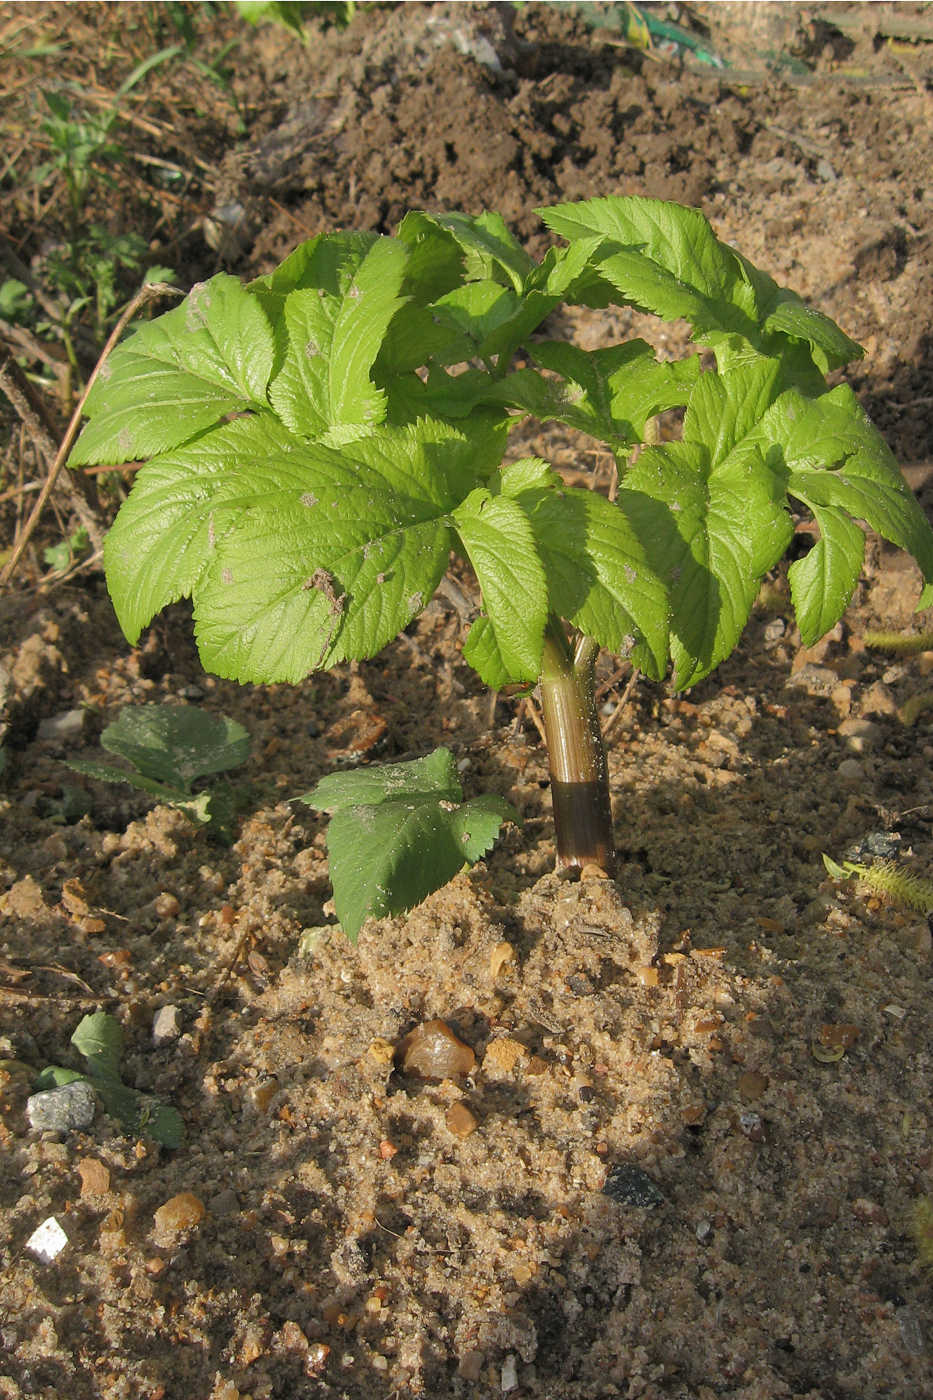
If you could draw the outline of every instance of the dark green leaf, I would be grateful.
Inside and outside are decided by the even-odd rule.
[[[326,777],[314,791],[301,799],[310,805],[334,812],[328,828],[328,849],[336,912],[346,934],[354,942],[366,918],[404,912],[444,885],[468,862],[476,861],[490,848],[503,821],[518,818],[506,800],[490,794],[463,802],[453,755],[441,748],[423,759]]]
[[[249,755],[251,740],[243,726],[225,716],[211,714],[199,707],[186,705],[145,704],[125,708],[116,721],[105,728],[101,736],[103,748],[128,760],[142,776],[188,791],[196,778],[228,770],[244,762]]]

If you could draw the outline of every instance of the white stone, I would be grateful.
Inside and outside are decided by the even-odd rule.
[[[508,1393],[518,1387],[517,1366],[516,1356],[508,1353],[501,1368],[501,1393]]]
[[[152,1039],[154,1046],[161,1047],[177,1040],[180,1036],[182,1027],[180,1009],[174,1005],[165,1005],[158,1010],[154,1016],[152,1030]]]
[[[43,1263],[50,1263],[59,1255],[68,1243],[68,1237],[54,1215],[40,1224],[26,1242],[26,1248]]]

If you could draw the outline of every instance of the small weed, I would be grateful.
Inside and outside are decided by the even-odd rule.
[[[484,855],[493,844],[504,820],[521,821],[516,812],[502,797],[486,794],[464,801],[453,755],[443,747],[422,758],[326,776],[313,791],[297,800],[331,814],[327,839],[330,872],[337,915],[343,930],[354,943],[365,919],[408,910]]]
[[[177,1110],[125,1084],[120,1075],[120,1062],[123,1045],[123,1033],[118,1021],[103,1011],[83,1017],[71,1038],[72,1045],[87,1062],[87,1073],[60,1066],[47,1067],[38,1076],[36,1090],[49,1090],[79,1080],[90,1083],[100,1097],[107,1112],[119,1121],[127,1135],[149,1137],[169,1148],[180,1147],[184,1134],[183,1122]]]
[[[283,26],[300,38],[303,43],[307,42],[304,27],[305,20],[312,15],[323,17],[325,21],[340,29],[346,28],[351,22],[356,9],[355,0],[316,0],[315,4],[303,0],[235,0],[235,8],[242,18],[253,25],[269,22]]]
[[[824,853],[823,862],[830,876],[837,880],[856,878],[862,886],[873,893],[883,895],[899,905],[924,913],[933,912],[933,882],[905,869],[893,860],[880,860],[869,865],[850,861],[836,862]]]
[[[195,793],[193,786],[198,779],[237,767],[249,756],[251,741],[246,729],[228,717],[212,715],[196,706],[148,704],[123,710],[117,721],[103,729],[101,746],[131,763],[131,771],[95,761],[73,760],[67,765],[75,771],[102,781],[123,783],[156,797],[160,802],[183,810],[194,822],[212,827],[219,839],[230,840],[235,803],[233,791],[226,781]]]
[[[910,634],[876,631],[864,633],[863,640],[866,648],[888,652],[897,655],[906,656],[918,654],[928,650],[933,650],[933,632],[925,632]]]
[[[48,547],[43,551],[44,562],[56,573],[65,572],[80,556],[88,547],[90,542],[88,531],[82,527],[77,530],[67,539],[56,545]]]
[[[933,1271],[933,1197],[926,1195],[917,1199],[913,1208],[911,1222],[911,1231],[920,1261],[927,1270]]]

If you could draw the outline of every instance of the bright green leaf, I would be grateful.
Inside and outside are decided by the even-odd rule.
[[[463,250],[468,280],[473,281],[489,278],[509,280],[516,292],[521,292],[524,281],[534,268],[533,261],[515,238],[500,215],[494,212],[487,211],[477,216],[469,216],[455,211],[435,216],[437,224],[451,233]]]
[[[373,384],[370,373],[391,319],[401,304],[399,295],[407,254],[402,244],[384,237],[369,249],[350,281],[336,295],[321,287],[301,287],[287,295],[283,309],[288,342],[284,358],[270,385],[269,398],[281,421],[295,433],[320,438],[336,427],[363,435],[385,416],[385,393]]]
[[[478,488],[453,513],[459,538],[481,586],[484,610],[493,632],[501,664],[512,682],[537,680],[540,669],[544,630],[548,612],[547,579],[525,511],[519,503],[504,496],[493,496],[486,488]],[[476,654],[473,644],[467,659]]]
[[[517,499],[526,512],[548,582],[550,609],[610,650],[632,656],[636,664],[654,679],[661,679],[666,668],[668,641],[668,594],[644,541],[626,512],[627,496],[614,503],[592,491],[566,487],[555,474],[525,488],[511,467],[503,473],[504,490],[516,490]]]
[[[788,571],[792,599],[802,644],[810,647],[833,627],[847,607],[858,580],[864,556],[865,538],[861,529],[840,511],[831,507],[811,506],[814,516],[820,529],[820,537],[804,557],[791,564]]]
[[[89,419],[69,459],[69,465],[117,464],[167,451],[189,440],[233,411],[266,407],[266,388],[273,363],[273,332],[260,303],[233,276],[220,274],[192,289],[182,305],[142,326],[116,348],[103,367],[84,407]]]
[[[703,375],[692,395],[684,426],[684,440],[645,449],[626,477],[619,498],[641,539],[651,540],[651,560],[669,590],[671,605],[671,648],[677,689],[693,685],[732,652],[746,623],[762,577],[782,555],[793,533],[780,474],[767,469],[757,416],[773,395],[777,372],[772,362],[756,360],[725,375]]]
[[[301,243],[271,272],[248,283],[248,290],[259,300],[273,324],[280,320],[287,297],[296,290],[309,289],[321,290],[328,296],[343,298],[348,291],[354,277],[379,238],[375,233],[360,231],[341,231],[317,235]]]
[[[694,328],[694,338],[715,348],[721,370],[742,360],[743,346],[782,357],[796,341],[807,346],[809,356],[821,372],[861,357],[863,351],[827,317],[808,308],[793,292],[783,288],[728,245],[719,240],[700,211],[669,202],[634,196],[615,196],[538,210],[551,230],[572,241],[601,236],[603,243],[589,259],[593,273],[616,290],[624,300],[669,320],[687,319]],[[601,304],[591,282],[586,284],[580,299],[589,304]]]
[[[775,332],[808,342],[822,373],[865,357],[865,350],[850,338],[826,315],[808,306],[795,293],[779,287],[776,291],[776,303],[761,325],[765,333]]]
[[[184,595],[193,596],[197,639],[204,665],[218,674],[246,681],[296,680],[339,659],[374,655],[425,607],[446,567],[453,539],[449,515],[502,452],[502,430],[496,423],[478,423],[473,440],[442,424],[422,422],[403,428],[383,428],[339,451],[296,439],[267,420],[255,418],[232,423],[142,468],[105,544],[105,564],[118,617],[131,641],[159,608]]]

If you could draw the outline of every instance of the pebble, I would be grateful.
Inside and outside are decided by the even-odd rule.
[[[838,766],[837,771],[840,778],[847,782],[859,783],[864,782],[866,775],[864,766],[858,759],[848,758],[841,761]]]
[[[839,681],[838,673],[831,668],[807,662],[784,682],[785,688],[803,689],[808,694],[816,696],[829,696]]]
[[[457,1370],[460,1377],[471,1382],[480,1381],[485,1363],[485,1355],[481,1350],[473,1349],[466,1352],[460,1357]]]
[[[739,1130],[750,1142],[759,1143],[764,1140],[764,1123],[758,1112],[744,1111],[739,1116]]]
[[[43,740],[55,740],[64,741],[73,739],[79,736],[83,729],[86,712],[82,709],[72,709],[46,718],[40,721],[38,729],[38,739]]]
[[[441,1080],[468,1074],[475,1068],[476,1058],[474,1051],[456,1036],[449,1026],[442,1020],[435,1019],[420,1024],[405,1036],[400,1046],[401,1064],[404,1071],[417,1074],[423,1078]]]
[[[368,1048],[368,1054],[379,1067],[388,1068],[394,1060],[395,1050],[393,1045],[387,1040],[380,1037],[372,1041]]]
[[[647,1174],[640,1168],[631,1164],[619,1163],[610,1168],[601,1192],[620,1205],[641,1208],[653,1208],[665,1201],[664,1195]]]
[[[460,1101],[451,1105],[447,1112],[445,1119],[447,1129],[457,1137],[468,1137],[478,1127],[478,1120],[469,1108]]]
[[[768,1087],[769,1083],[768,1076],[758,1071],[746,1071],[739,1076],[737,1087],[740,1096],[747,1100],[754,1100],[761,1097]]]
[[[172,1244],[181,1236],[198,1226],[206,1214],[205,1207],[201,1200],[191,1192],[186,1191],[177,1194],[168,1200],[154,1212],[154,1239],[157,1244]]]
[[[511,970],[511,966],[515,960],[515,950],[512,944],[505,940],[500,940],[491,949],[489,967],[492,978],[496,979],[505,971]]]
[[[893,831],[878,830],[869,833],[844,851],[844,859],[856,862],[864,862],[867,858],[892,859],[899,854],[903,838],[899,832]]]
[[[170,1004],[159,1008],[154,1017],[152,1027],[152,1041],[154,1046],[161,1047],[178,1040],[181,1034],[182,1028],[181,1012],[177,1006]]]
[[[845,740],[847,747],[856,753],[861,753],[876,747],[880,742],[882,735],[882,730],[878,725],[869,720],[860,718],[850,718],[842,721],[838,726],[838,735]]]
[[[506,1357],[502,1366],[500,1386],[502,1393],[508,1393],[518,1387],[517,1366],[517,1359],[515,1355],[510,1353]]]
[[[870,715],[889,716],[897,713],[897,702],[889,687],[881,682],[876,682],[865,690],[861,697],[860,709],[863,715]]]
[[[65,1132],[88,1127],[93,1121],[97,1107],[97,1096],[88,1080],[80,1079],[58,1087],[31,1095],[26,1104],[26,1114],[31,1127],[37,1131]]]
[[[10,887],[0,904],[4,912],[19,918],[28,918],[37,917],[47,912],[47,908],[42,889],[31,875],[27,875]]]
[[[926,1339],[924,1325],[920,1315],[911,1307],[907,1305],[896,1308],[896,1316],[904,1347],[913,1356],[923,1356],[926,1350]]]
[[[61,1253],[68,1243],[68,1237],[55,1216],[48,1218],[40,1224],[26,1242],[26,1248],[43,1263],[50,1263]]]
[[[160,919],[174,917],[180,912],[180,903],[176,895],[163,890],[155,899],[153,908],[156,914]]]
[[[589,881],[607,881],[609,878],[608,872],[595,862],[590,862],[583,865],[580,871],[580,879],[581,883],[585,883]]]

